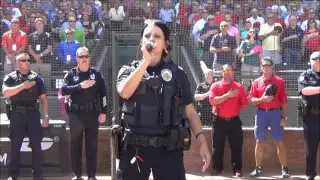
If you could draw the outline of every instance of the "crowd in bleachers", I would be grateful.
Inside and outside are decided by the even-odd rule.
[[[13,61],[16,54],[27,50],[31,55],[32,70],[39,72],[49,72],[55,69],[68,69],[75,65],[75,51],[78,47],[86,45],[90,48],[101,35],[103,29],[118,31],[140,31],[145,19],[160,19],[167,23],[173,33],[177,33],[181,39],[180,42],[187,41],[192,41],[199,56],[205,63],[207,67],[219,70],[220,64],[227,62],[234,64],[235,68],[244,73],[250,73],[259,69],[259,63],[262,56],[271,56],[277,65],[285,63],[292,69],[307,63],[309,55],[320,48],[319,0],[298,0],[294,1],[280,0],[176,0],[110,0],[106,2],[97,0],[2,0],[0,12],[0,30],[2,46],[1,57],[1,63],[5,73],[12,71],[15,67]],[[279,32],[274,32],[275,26],[280,26]]]

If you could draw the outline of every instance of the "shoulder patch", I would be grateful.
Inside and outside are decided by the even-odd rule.
[[[299,83],[302,83],[305,79],[306,78],[302,75],[301,75],[298,80]]]

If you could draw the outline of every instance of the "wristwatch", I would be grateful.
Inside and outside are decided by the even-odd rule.
[[[45,119],[46,118],[49,118],[48,114],[44,114]]]
[[[286,119],[288,118],[283,116],[282,119]]]

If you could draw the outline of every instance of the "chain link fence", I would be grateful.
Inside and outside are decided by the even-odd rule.
[[[213,78],[216,82],[221,79],[219,64],[230,62],[235,62],[235,74],[234,79],[244,85],[246,90],[250,90],[250,82],[260,76],[260,57],[270,56],[276,65],[274,72],[285,80],[286,88],[289,98],[288,105],[289,127],[301,127],[301,122],[297,114],[296,106],[298,98],[297,87],[298,75],[309,67],[309,57],[312,52],[319,51],[320,41],[319,1],[290,1],[284,0],[275,2],[266,0],[254,1],[227,0],[223,1],[206,0],[202,1],[190,0],[127,0],[121,1],[75,0],[63,1],[49,0],[45,2],[31,1],[1,1],[1,23],[0,28],[2,47],[8,49],[1,52],[1,78],[15,68],[12,54],[24,51],[29,52],[31,56],[31,69],[39,73],[45,80],[49,97],[50,117],[54,119],[66,119],[63,103],[63,97],[58,95],[65,72],[76,65],[75,52],[78,47],[85,46],[89,47],[91,58],[91,65],[101,71],[105,80],[107,91],[108,112],[106,126],[111,126],[112,118],[117,116],[118,108],[118,95],[115,89],[115,81],[118,71],[121,66],[141,57],[137,57],[137,48],[140,41],[140,32],[146,19],[159,19],[165,22],[170,28],[171,32],[170,43],[173,47],[170,58],[185,70],[191,85],[192,92],[196,92],[197,86],[205,81],[205,73],[209,68],[215,72]],[[204,107],[206,99],[195,104],[201,115],[201,119],[204,126],[211,127],[211,107]],[[250,106],[242,111],[241,115],[244,127],[253,127],[256,107]],[[216,48],[229,47],[230,51],[223,54],[210,52],[210,47]],[[19,30],[27,35],[9,36],[7,32],[16,32]],[[5,98],[1,96],[1,113],[5,113],[4,102]],[[224,27],[227,33],[220,38],[216,38]],[[71,37],[66,32],[67,27],[75,30]],[[19,23],[14,23],[13,18],[19,18]],[[43,18],[40,22],[35,23],[36,18]],[[275,34],[269,34],[275,30],[282,31]],[[261,38],[268,34],[266,39]]]

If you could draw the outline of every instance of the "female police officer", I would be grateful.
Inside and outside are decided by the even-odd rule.
[[[311,69],[304,72],[299,76],[298,83],[298,89],[299,93],[302,97],[302,99],[306,102],[305,105],[301,105],[301,109],[299,109],[300,114],[302,117],[306,148],[307,155],[306,156],[306,174],[308,180],[313,180],[316,176],[317,172],[316,171],[317,153],[319,144],[320,136],[320,76],[320,51],[316,51],[310,55]],[[300,110],[306,108],[306,110]],[[305,112],[305,114],[302,113]]]
[[[128,180],[148,180],[152,168],[154,179],[177,180],[185,179],[185,173],[183,161],[183,146],[180,145],[184,143],[183,135],[186,131],[183,127],[183,114],[185,113],[190,122],[192,130],[196,137],[201,142],[200,155],[205,163],[202,169],[204,171],[210,164],[210,155],[204,134],[202,130],[202,125],[193,104],[193,97],[191,91],[189,82],[184,71],[171,61],[164,60],[165,56],[169,53],[170,49],[169,40],[170,33],[168,28],[162,21],[153,20],[146,23],[141,32],[141,50],[143,54],[142,60],[133,62],[128,66],[123,66],[119,71],[117,83],[117,90],[119,94],[124,100],[122,108],[122,120],[125,125],[126,129],[123,142],[123,147],[118,170],[117,171],[117,179]]]

